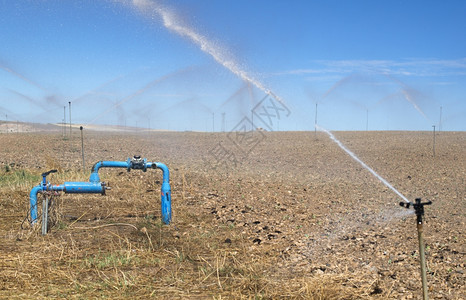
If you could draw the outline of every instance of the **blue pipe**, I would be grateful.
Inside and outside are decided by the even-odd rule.
[[[171,190],[169,182],[169,172],[168,168],[165,164],[158,162],[149,162],[145,159],[136,156],[132,159],[128,158],[127,162],[115,161],[99,161],[92,167],[92,171],[88,182],[66,182],[62,185],[52,185],[46,181],[46,176],[52,172],[56,172],[56,169],[42,174],[43,178],[42,182],[31,190],[30,195],[30,207],[31,223],[34,224],[37,219],[37,194],[46,191],[62,191],[66,193],[100,193],[104,196],[106,188],[105,183],[100,182],[100,178],[98,172],[101,167],[116,168],[126,168],[128,172],[132,169],[139,169],[146,172],[147,168],[157,168],[162,170],[163,174],[163,180],[161,190],[161,205],[162,219],[165,224],[170,224],[171,220]]]
[[[157,169],[158,168],[162,170],[163,174],[163,180],[161,190],[161,203],[162,219],[165,224],[169,224],[171,220],[171,190],[169,182],[169,172],[168,168],[165,164],[159,162],[155,163],[155,165]]]
[[[34,224],[37,218],[37,195],[38,193],[43,191],[42,186],[43,185],[40,185],[33,187],[30,193],[30,210],[31,222]]]
[[[105,185],[100,182],[65,182],[63,191],[66,193],[101,193],[103,196],[105,193]]]
[[[110,168],[124,168],[128,169],[129,165],[127,160],[127,162],[115,161],[100,161],[96,163],[95,163],[93,167],[92,168],[90,177],[89,181],[92,182],[100,182],[100,178],[98,173],[99,169],[103,167]]]

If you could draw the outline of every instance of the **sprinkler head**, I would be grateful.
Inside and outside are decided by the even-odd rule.
[[[410,202],[404,203],[406,202],[400,202],[400,206],[404,207],[408,209],[409,209],[412,204],[414,210],[417,217],[417,222],[418,224],[422,224],[423,222],[422,217],[423,219],[424,213],[424,206],[427,205],[431,205],[432,203],[433,202],[429,200],[429,201],[423,203],[421,202],[421,198],[416,198],[414,204]]]
[[[408,210],[411,204],[412,206],[412,203],[410,202],[403,202],[403,201],[398,204],[401,205],[399,206],[406,207]]]
[[[416,198],[415,201],[414,207],[417,218],[417,220],[418,224],[422,224],[422,218],[424,214],[424,206],[427,205],[431,205],[432,203],[432,201],[421,203],[421,198]]]

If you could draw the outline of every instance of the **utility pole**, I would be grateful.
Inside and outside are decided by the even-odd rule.
[[[70,128],[70,138],[71,140],[72,129],[71,114],[71,102],[69,102],[69,112]]]
[[[8,133],[8,118],[7,114],[5,114],[6,118],[6,133]]]

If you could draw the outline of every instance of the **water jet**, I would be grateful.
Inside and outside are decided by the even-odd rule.
[[[361,160],[351,151],[346,147],[329,131],[318,125],[316,125],[316,128],[326,133],[330,138],[333,141],[343,150],[353,159],[366,169],[386,186],[392,190],[394,192],[407,203],[409,203],[409,200],[402,194],[396,189],[386,180],[378,174]]]

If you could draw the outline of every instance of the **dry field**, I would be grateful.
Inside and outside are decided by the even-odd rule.
[[[402,200],[345,153],[325,133],[303,132],[256,133],[258,145],[247,144],[248,153],[233,147],[231,137],[224,133],[195,133],[141,132],[137,133],[85,132],[86,170],[82,170],[80,133],[75,129],[72,139],[64,140],[60,132],[0,134],[0,298],[62,298],[261,299],[420,299],[422,295],[415,216],[397,204]],[[425,236],[429,291],[431,299],[466,299],[465,250],[466,195],[465,190],[466,166],[466,132],[442,132],[436,136],[435,158],[432,151],[432,132],[335,132],[336,136],[363,161],[412,201],[417,197],[434,202],[426,208]],[[54,185],[67,181],[87,181],[92,164],[100,160],[124,161],[135,154],[167,164],[171,173],[173,223],[162,227],[160,219],[160,170],[126,172],[122,169],[101,169],[101,179],[112,186],[106,196],[66,194],[54,198],[53,214],[54,225],[48,235],[42,237],[37,226],[32,229],[27,220],[29,190],[40,182],[40,174],[50,169],[59,170],[48,178]],[[232,152],[238,161],[227,160],[222,155],[223,146]]]

